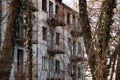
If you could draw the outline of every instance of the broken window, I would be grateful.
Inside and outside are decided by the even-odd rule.
[[[60,41],[59,42],[60,38],[60,34],[58,33],[56,33],[56,44],[59,45]]]
[[[17,60],[17,69],[18,73],[23,74],[23,50],[18,49]]]
[[[42,27],[43,36],[43,40],[47,40],[47,28],[46,27]]]
[[[47,57],[42,56],[42,69],[47,69]]]
[[[60,61],[56,60],[55,65],[55,72],[59,73],[60,71]]]
[[[47,0],[42,0],[42,9],[43,11],[47,11]]]

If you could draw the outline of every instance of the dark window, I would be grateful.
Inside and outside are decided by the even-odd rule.
[[[56,33],[56,44],[59,45],[60,35],[59,33]]]
[[[72,68],[70,64],[68,64],[68,73],[70,77],[72,73]]]
[[[68,38],[68,47],[70,51],[72,49],[71,40],[72,39]]]
[[[70,24],[70,13],[68,13],[67,16],[67,24]]]
[[[22,74],[23,72],[23,50],[18,49],[17,60],[17,69],[18,73]]]
[[[73,56],[77,55],[76,54],[76,41],[73,41]]]
[[[62,0],[56,0],[60,3],[62,3]]]
[[[47,0],[42,0],[42,9],[43,11],[47,11]]]
[[[80,73],[80,68],[78,68],[78,77],[79,79],[81,74]]]
[[[47,38],[47,28],[45,27],[44,26],[42,30],[43,32],[43,40],[46,40]]]
[[[74,14],[73,17],[72,21],[73,25],[77,25],[76,24],[75,22],[76,22]]]
[[[81,54],[81,43],[78,43],[78,54]]]
[[[53,4],[50,0],[49,2],[49,17],[52,18],[53,18],[54,14],[53,16]]]
[[[55,70],[58,74],[60,71],[60,61],[56,60],[55,65]]]
[[[55,10],[57,15],[59,8],[59,6],[57,4],[55,9],[57,10]]]

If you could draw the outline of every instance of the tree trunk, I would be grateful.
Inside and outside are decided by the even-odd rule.
[[[97,77],[96,78],[100,80],[107,80],[107,72],[106,74],[107,71],[106,66],[107,68],[106,63],[108,52],[107,52],[109,40],[110,38],[110,26],[111,26],[113,22],[112,18],[114,14],[113,9],[116,8],[116,1],[114,0],[106,0],[101,3],[103,4],[101,9],[102,13],[101,11],[102,17],[100,21],[100,24],[98,25],[99,31],[99,36],[98,34],[99,39],[98,37],[99,41],[98,40],[99,45],[100,51],[99,50],[98,61],[99,61],[97,67],[98,65],[99,69],[97,72]]]
[[[120,44],[119,42],[117,49],[118,60],[117,64],[116,73],[116,79],[114,80],[120,80]]]
[[[10,0],[9,12],[7,22],[6,31],[3,45],[1,54],[0,59],[0,80],[9,80],[10,73],[12,65],[13,59],[13,48],[12,44],[13,46],[12,41],[12,29],[16,15],[17,6],[18,0]]]
[[[91,29],[88,17],[87,6],[86,0],[79,0],[79,16],[80,24],[82,28],[82,31],[84,39],[86,51],[88,55],[91,55],[89,56],[88,57],[89,61],[88,59],[90,67],[92,75],[93,80],[95,80],[95,75],[94,77],[93,73],[95,70],[95,63],[96,65],[95,60],[95,55],[92,55],[91,57],[92,52],[94,51],[91,47],[92,37],[91,36],[91,32],[90,27]]]

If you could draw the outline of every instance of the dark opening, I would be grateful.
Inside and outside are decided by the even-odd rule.
[[[47,40],[47,28],[45,27],[42,28],[43,36],[43,40]]]
[[[47,11],[47,0],[42,0],[42,9],[43,11]]]
[[[76,41],[73,41],[73,56],[77,55],[76,54]]]
[[[23,50],[18,49],[17,60],[17,71],[19,74],[23,74]]]
[[[59,33],[56,33],[56,44],[59,45],[60,35]]]
[[[56,10],[56,14],[58,14],[59,6],[57,4],[55,10],[56,8],[55,12]]]
[[[62,3],[62,0],[56,0],[60,3]]]
[[[60,73],[60,61],[56,60],[55,65],[55,71],[58,73]]]
[[[67,24],[70,24],[70,13],[68,13],[67,16]]]

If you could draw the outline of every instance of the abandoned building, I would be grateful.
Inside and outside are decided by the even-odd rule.
[[[82,37],[82,31],[81,27],[79,23],[79,13],[68,6],[61,1],[63,0],[32,0],[32,3],[30,3],[31,8],[32,12],[31,18],[32,32],[32,59],[32,74],[33,80],[84,80],[85,75],[84,70],[85,70],[84,61],[84,56],[85,52],[84,41]],[[18,14],[18,16],[16,20],[15,24],[18,28],[14,30],[16,35],[14,41],[15,41],[14,45],[14,56],[10,75],[9,79],[12,80],[25,80],[26,74],[27,56],[27,52],[26,50],[24,40],[25,42],[25,35],[23,27],[23,23],[21,19],[20,20],[21,13],[19,9]],[[3,45],[6,28],[6,24],[4,23],[8,20],[7,19],[6,17],[1,23],[0,30],[0,49],[2,49],[2,45]],[[3,16],[7,14],[7,4],[10,3],[6,0],[2,0],[1,5],[2,3],[2,7],[1,16]],[[17,0],[20,1],[25,1],[23,0]]]

